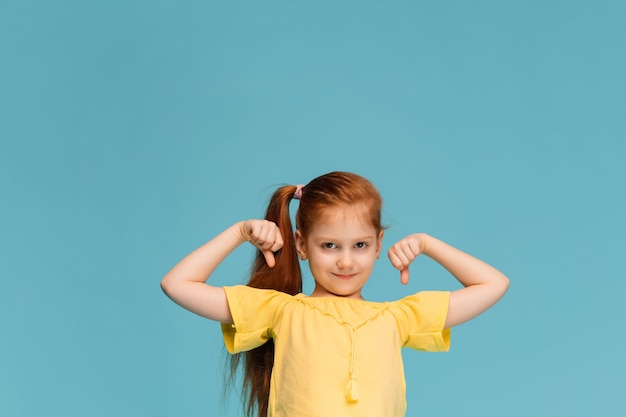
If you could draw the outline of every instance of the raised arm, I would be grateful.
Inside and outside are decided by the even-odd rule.
[[[407,284],[409,275],[408,270],[409,264],[420,254],[424,254],[437,262],[449,271],[464,287],[452,292],[445,327],[452,327],[465,322],[481,314],[497,302],[507,291],[509,284],[508,278],[494,267],[431,236],[421,233],[408,236],[395,244],[389,251],[389,258],[395,268],[401,270],[401,282]]]
[[[232,318],[223,288],[210,285],[205,283],[220,263],[235,249],[241,244],[247,241],[251,243],[262,251],[269,266],[273,266],[275,261],[273,253],[282,247],[282,238],[277,226],[272,222],[264,220],[247,220],[233,225],[205,244],[188,255],[169,271],[161,281],[161,286],[164,292],[175,302],[186,309],[199,315],[210,319],[226,323],[232,323]]]

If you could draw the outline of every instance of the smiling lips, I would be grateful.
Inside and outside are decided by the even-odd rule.
[[[348,280],[356,276],[357,274],[355,273],[353,274],[332,274],[335,276],[339,278],[344,280]]]

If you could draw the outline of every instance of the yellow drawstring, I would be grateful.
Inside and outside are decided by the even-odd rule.
[[[346,396],[349,402],[357,402],[359,398],[358,395],[357,383],[357,379],[355,375],[356,360],[357,342],[356,331],[356,327],[351,327],[351,342],[352,346],[350,370],[350,379],[347,386],[346,391]]]

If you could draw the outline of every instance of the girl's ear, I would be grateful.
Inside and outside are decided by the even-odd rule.
[[[377,242],[376,257],[378,259],[380,255],[380,253],[382,246],[382,242],[384,234],[384,230],[381,230],[378,236]]]
[[[307,258],[306,244],[299,230],[294,231],[294,237],[296,248],[298,255],[301,260],[306,260]]]

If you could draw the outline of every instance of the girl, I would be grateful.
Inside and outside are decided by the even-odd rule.
[[[373,185],[363,177],[347,172],[334,172],[318,177],[305,186],[282,186],[272,196],[264,220],[249,220],[236,223],[186,257],[162,279],[162,288],[171,299],[188,310],[221,323],[225,344],[230,353],[244,352],[244,391],[248,399],[247,414],[273,417],[404,416],[406,408],[404,373],[400,351],[402,347],[431,351],[449,350],[450,328],[473,318],[497,302],[508,289],[508,279],[493,267],[426,234],[412,234],[394,244],[387,253],[391,263],[400,273],[402,284],[408,283],[410,263],[421,253],[435,260],[457,278],[464,288],[451,292],[419,292],[394,302],[380,303],[362,300],[362,291],[380,254],[384,231],[381,222],[381,197]],[[206,280],[226,257],[243,242],[251,242],[258,250],[248,286],[218,287],[205,284]],[[307,260],[315,282],[311,296],[301,294],[302,282],[298,257]],[[290,220],[289,204],[293,198],[300,200],[294,233]],[[233,358],[234,370],[239,363],[239,354]]]

